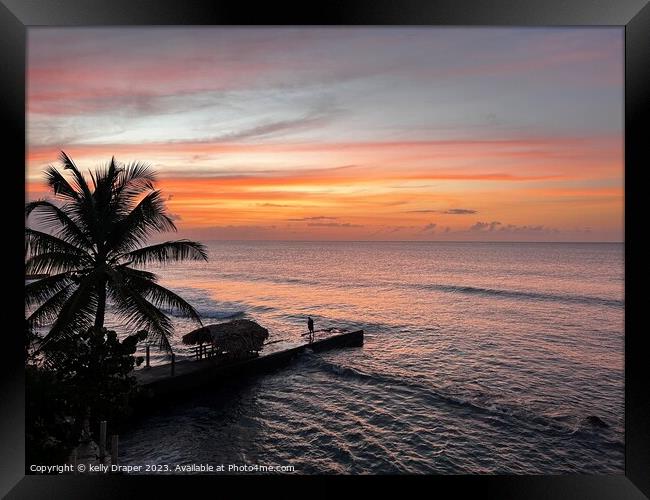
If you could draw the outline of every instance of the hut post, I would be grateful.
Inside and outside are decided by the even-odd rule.
[[[150,366],[150,347],[147,343],[146,348],[146,367],[149,368]]]

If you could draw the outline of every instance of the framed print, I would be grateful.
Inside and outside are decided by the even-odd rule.
[[[24,238],[24,252],[7,265],[6,316],[12,319],[4,344],[2,493],[9,498],[79,498],[176,489],[284,481],[318,481],[419,482],[422,487],[501,498],[647,498],[650,493],[649,397],[645,382],[640,261],[647,249],[640,233],[642,170],[648,159],[642,128],[648,117],[650,7],[642,0],[549,2],[340,2],[281,10],[273,4],[254,9],[227,2],[2,0],[2,104],[6,126],[6,213],[12,240]],[[12,287],[25,286],[22,300]]]

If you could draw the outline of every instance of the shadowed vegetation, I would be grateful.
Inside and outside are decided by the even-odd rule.
[[[169,338],[173,333],[173,323],[163,311],[171,311],[202,323],[195,309],[181,297],[158,284],[156,275],[143,269],[146,265],[187,260],[207,260],[206,247],[194,241],[178,240],[144,246],[153,233],[176,231],[176,227],[166,210],[162,193],[154,188],[155,175],[151,168],[141,163],[121,164],[112,159],[107,165],[97,168],[86,177],[63,151],[59,157],[64,169],[70,173],[68,177],[51,165],[45,172],[46,180],[55,197],[54,201],[40,200],[27,203],[25,211],[27,218],[32,217],[44,231],[27,228],[25,234],[26,274],[44,274],[48,276],[26,285],[26,306],[32,312],[27,319],[29,328],[51,326],[48,333],[39,343],[39,349],[49,360],[64,350],[57,348],[91,327],[103,328],[107,302],[125,327],[131,331],[144,330],[163,348],[171,350]]]

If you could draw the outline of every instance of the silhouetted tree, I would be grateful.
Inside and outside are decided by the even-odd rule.
[[[56,345],[93,327],[100,328],[104,325],[107,297],[125,327],[135,330],[145,330],[164,348],[170,351],[169,337],[173,332],[172,322],[161,309],[173,311],[202,323],[195,309],[178,295],[158,284],[156,274],[140,269],[148,264],[187,260],[207,260],[206,247],[194,241],[179,240],[143,246],[153,232],[177,231],[175,225],[167,212],[161,192],[154,189],[155,173],[143,163],[119,164],[113,159],[106,165],[89,173],[91,184],[66,154],[61,152],[60,159],[64,169],[72,173],[69,180],[52,165],[45,172],[47,183],[54,193],[56,202],[41,200],[26,204],[26,217],[32,215],[47,233],[26,227],[26,274],[50,274],[26,286],[26,306],[33,309],[28,319],[28,328],[51,325],[49,332],[40,343],[40,350],[47,355],[57,351]]]
[[[27,464],[63,464],[75,446],[79,444],[79,437],[84,419],[89,419],[90,429],[97,430],[100,420],[107,420],[115,432],[131,412],[130,404],[137,392],[137,386],[133,373],[134,366],[142,362],[142,357],[134,357],[137,343],[148,335],[142,330],[119,341],[116,332],[101,328],[92,327],[73,336],[63,338],[57,344],[57,351],[65,354],[57,358],[56,370],[28,361],[25,367],[25,377],[27,392],[25,408],[25,435]]]

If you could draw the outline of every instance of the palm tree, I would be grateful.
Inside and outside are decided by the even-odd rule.
[[[156,275],[141,268],[149,264],[188,260],[207,260],[206,248],[200,243],[187,240],[176,240],[148,246],[142,246],[153,232],[177,231],[166,209],[161,191],[154,189],[155,173],[144,163],[118,164],[114,158],[105,166],[90,172],[92,187],[70,158],[62,151],[59,157],[64,169],[71,171],[70,181],[51,165],[45,171],[46,180],[59,203],[41,200],[26,204],[26,217],[33,215],[48,233],[26,227],[26,273],[50,275],[26,286],[26,307],[33,310],[27,319],[29,327],[53,325],[39,346],[45,353],[55,350],[57,342],[93,326],[103,328],[108,297],[125,328],[143,329],[164,348],[171,352],[169,338],[173,333],[173,324],[161,308],[201,322],[196,310],[180,296],[158,284]]]

